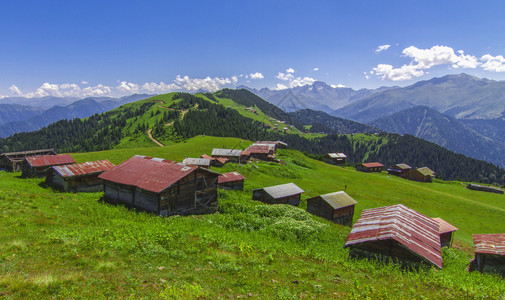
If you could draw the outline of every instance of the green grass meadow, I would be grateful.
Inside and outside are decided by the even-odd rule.
[[[24,179],[17,173],[0,172],[0,290],[0,298],[10,299],[29,298],[143,298],[166,299],[236,299],[249,297],[263,299],[337,298],[356,299],[466,299],[470,298],[505,299],[505,284],[500,276],[467,271],[469,262],[472,258],[471,233],[504,233],[505,195],[466,190],[465,183],[454,182],[417,183],[381,174],[360,173],[351,168],[331,166],[308,158],[295,150],[280,150],[277,157],[285,163],[256,162],[244,165],[230,164],[214,169],[219,172],[238,171],[247,177],[244,191],[219,191],[219,212],[212,215],[164,218],[100,202],[103,193],[61,193],[46,186],[42,179]],[[444,266],[442,270],[427,267],[415,271],[403,270],[394,264],[348,259],[348,250],[343,247],[349,227],[340,226],[306,213],[303,209],[282,205],[266,205],[250,200],[252,188],[294,182],[305,190],[300,207],[305,208],[307,198],[323,193],[344,190],[357,201],[355,221],[363,209],[401,203],[432,217],[441,217],[460,229],[456,234],[455,248],[443,250]],[[251,142],[238,139],[199,136],[182,143],[161,147],[129,148],[98,152],[72,154],[78,162],[105,159],[117,164],[136,154],[159,157],[180,161],[186,156],[197,157],[204,153],[210,154],[213,147],[246,148]]]

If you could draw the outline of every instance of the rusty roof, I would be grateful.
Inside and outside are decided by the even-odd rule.
[[[26,157],[26,161],[28,162],[30,166],[34,167],[51,166],[68,164],[72,164],[76,162],[75,161],[71,155],[67,154],[60,154],[58,155],[52,155],[32,156]]]
[[[364,163],[360,164],[363,165],[365,167],[370,168],[379,167],[383,167],[384,165],[378,162],[372,162],[368,163]]]
[[[440,226],[439,229],[439,234],[442,234],[450,232],[456,231],[459,229],[454,226],[446,221],[440,218],[431,218],[434,220],[438,222]]]
[[[172,161],[163,159],[136,155],[111,169],[101,174],[99,178],[121,184],[133,186],[146,190],[159,193],[186,176],[198,169],[198,167],[185,166]]]
[[[235,181],[243,180],[247,179],[244,176],[237,172],[228,172],[230,173],[225,173],[218,177],[218,184],[223,183]]]
[[[473,240],[475,249],[475,253],[489,254],[505,256],[505,234],[473,234]]]
[[[52,166],[53,170],[65,178],[70,177],[86,175],[91,174],[101,173],[114,167],[114,164],[107,160],[102,160],[100,161],[84,162],[84,163],[64,165],[58,166]]]
[[[357,244],[393,239],[424,260],[441,268],[442,264],[441,247],[439,235],[439,224],[430,218],[415,211],[401,204],[364,210],[347,237],[344,248]]]
[[[271,151],[269,145],[267,144],[263,144],[265,145],[252,145],[247,148],[246,149],[244,152],[247,152],[255,154],[267,154]]]

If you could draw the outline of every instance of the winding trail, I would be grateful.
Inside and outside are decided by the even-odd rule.
[[[147,132],[148,137],[155,143],[159,146],[162,147],[166,146],[160,142],[153,137],[151,133],[152,131],[152,129],[149,129]]]
[[[147,131],[147,133],[148,137],[155,143],[159,146],[162,147],[166,146],[152,136],[152,128]],[[169,108],[165,107],[160,104],[163,104],[164,102],[160,100],[154,100],[154,101],[159,103],[158,107],[164,109],[169,110],[173,110],[175,111],[177,109]],[[185,109],[187,110],[178,110],[181,111],[181,115],[180,120],[183,120],[186,114],[189,110],[190,109]],[[164,125],[167,127],[172,126],[174,123],[174,121],[171,122]],[[200,106],[198,105],[200,104],[196,103],[194,108],[198,108]]]

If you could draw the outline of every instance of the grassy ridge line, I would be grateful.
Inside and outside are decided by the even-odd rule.
[[[363,209],[402,203],[430,217],[440,217],[451,223],[460,229],[455,238],[471,244],[471,235],[478,233],[498,233],[503,231],[502,221],[505,217],[503,207],[504,195],[472,191],[464,188],[465,183],[453,182],[420,183],[380,174],[369,174],[356,171],[352,168],[335,167],[306,157],[298,151],[286,150],[280,152],[279,158],[292,164],[288,167],[267,163],[256,163],[257,169],[250,164],[241,166],[229,164],[222,168],[213,168],[219,172],[238,171],[247,177],[247,187],[244,193],[250,199],[251,189],[278,184],[293,182],[305,190],[302,200],[301,207],[305,208],[306,204],[304,199],[321,194],[342,190],[347,186],[346,192],[360,203],[356,207],[354,218],[355,222]],[[214,147],[233,147],[243,149],[248,146],[251,142],[233,138],[221,138],[205,136],[198,136],[185,142],[164,147],[113,150],[98,152],[72,154],[78,162],[101,159],[108,159],[117,164],[137,154],[160,157],[180,161],[186,156],[197,157],[204,153],[210,154]]]

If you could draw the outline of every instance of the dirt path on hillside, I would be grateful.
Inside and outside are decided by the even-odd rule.
[[[148,137],[155,143],[159,146],[162,147],[164,147],[164,144],[163,144],[154,138],[151,133],[152,131],[152,129],[149,129],[147,132]]]

